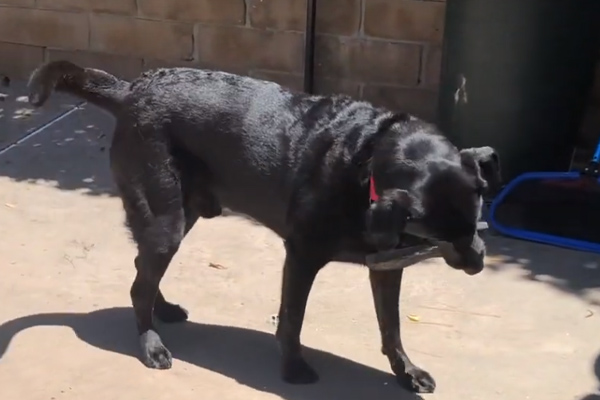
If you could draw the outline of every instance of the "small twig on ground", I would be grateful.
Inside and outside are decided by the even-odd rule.
[[[443,311],[452,312],[471,315],[477,316],[488,317],[497,318],[501,318],[501,316],[493,314],[482,313],[478,312],[466,311],[453,308],[436,307],[420,305],[419,307],[432,310]]]
[[[421,321],[421,319],[418,315],[410,314],[406,316],[409,320],[415,323],[440,326],[452,328],[454,326],[453,325],[442,323],[426,321]]]
[[[65,254],[64,254],[63,258],[68,262],[70,263],[72,267],[75,267],[74,263],[72,259],[69,255]]]
[[[211,268],[218,269],[218,270],[222,270],[227,269],[226,267],[220,264],[211,262],[207,265]]]
[[[454,326],[450,324],[449,324],[434,322],[422,321],[424,322],[419,322],[420,324],[431,325],[440,326],[449,328],[453,328]]]

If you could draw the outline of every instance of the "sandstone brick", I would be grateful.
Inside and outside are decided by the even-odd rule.
[[[398,40],[438,43],[442,42],[445,12],[445,3],[433,1],[411,0],[365,0],[364,33],[370,36]]]
[[[22,7],[33,7],[37,4],[35,4],[36,0],[1,0],[0,2],[0,6],[11,5]]]
[[[306,0],[249,0],[249,14],[251,25],[258,28],[264,28],[282,30],[304,31],[306,22]],[[361,7],[360,0],[336,0],[318,2],[316,28],[317,32],[345,35],[353,35],[358,31],[361,17]]]
[[[303,0],[250,0],[248,12],[251,26],[261,29],[269,28],[267,29],[288,30],[303,31],[305,27],[306,9],[306,2]]]
[[[137,58],[97,53],[85,51],[68,51],[53,49],[46,49],[46,61],[67,60],[86,68],[95,68],[104,70],[114,75],[123,79],[132,79],[138,76],[142,70],[142,58]]]
[[[303,78],[301,74],[296,74],[276,71],[254,70],[249,73],[249,76],[259,79],[275,82],[285,87],[294,91],[303,91]]]
[[[335,2],[331,1],[322,1],[317,3],[318,5],[316,21],[316,31],[322,33],[345,35],[353,35],[357,33],[360,27],[361,15],[361,0],[336,0]]]
[[[137,12],[136,0],[37,0],[37,7],[47,9],[69,10],[82,11],[93,11],[111,13],[130,15],[135,15]]]
[[[359,98],[360,83],[354,81],[324,77],[316,76],[315,79],[315,92],[319,94],[326,95],[345,94],[357,99]]]
[[[165,19],[185,21],[192,21],[208,23],[237,24],[244,24],[245,20],[245,0],[138,0],[141,15],[159,19]]]
[[[404,85],[416,85],[419,79],[420,59],[421,48],[417,45],[401,43],[395,43],[326,36],[318,36],[315,52],[316,73],[321,76],[365,82],[390,83]]]
[[[358,98],[360,84],[356,82],[332,78],[328,78],[316,76],[314,84],[316,93],[329,95],[332,94],[346,94]],[[286,73],[278,71],[254,70],[249,73],[249,76],[274,82],[291,89],[299,92],[303,92],[303,75],[300,73]]]
[[[78,13],[28,9],[22,8],[2,7],[0,14],[0,38],[7,42],[30,45],[59,47],[67,49],[86,49],[88,45],[88,39],[89,27],[87,15]]]
[[[7,43],[0,42],[0,75],[4,74],[9,76],[12,79],[26,79],[34,69],[42,63],[44,59],[44,49],[41,47]]]
[[[298,33],[269,31],[231,26],[224,27],[206,26],[197,26],[195,39],[199,63],[220,69],[229,68],[251,70],[258,69],[273,70],[285,72],[298,72],[302,71],[303,49],[303,35]]]
[[[441,68],[442,56],[442,48],[439,46],[428,46],[425,52],[424,57],[422,77],[422,86],[429,88],[437,88],[440,83]]]
[[[438,92],[423,89],[407,88],[378,85],[365,85],[362,98],[378,106],[386,107],[393,111],[403,112],[407,112],[431,122],[435,122],[438,97]]]
[[[166,59],[191,59],[193,54],[193,25],[173,22],[146,20],[113,15],[96,14],[91,16],[91,50],[98,52],[110,53],[140,57],[150,57]]]

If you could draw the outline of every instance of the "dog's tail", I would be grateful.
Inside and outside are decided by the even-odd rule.
[[[45,63],[40,66],[31,74],[28,84],[29,102],[36,107],[42,106],[49,98],[53,90],[64,92],[77,96],[114,114],[119,110],[123,101],[129,90],[129,83],[118,78],[104,71],[90,68],[83,68],[71,62],[62,60]]]

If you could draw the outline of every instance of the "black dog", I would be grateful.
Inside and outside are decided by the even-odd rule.
[[[317,272],[331,260],[365,265],[366,254],[400,247],[419,238],[437,243],[447,264],[473,275],[483,270],[485,247],[476,230],[484,189],[498,171],[498,158],[491,147],[459,151],[431,125],[406,114],[396,114],[344,96],[312,96],[291,92],[274,83],[220,72],[180,68],[148,71],[129,84],[101,70],[85,69],[63,60],[42,65],[30,76],[30,103],[41,107],[54,89],[73,94],[109,111],[117,119],[110,154],[110,164],[127,216],[127,222],[139,250],[135,262],[137,274],[130,291],[139,331],[144,363],[151,368],[170,368],[173,359],[153,326],[153,315],[166,323],[187,320],[186,310],[165,300],[158,285],[184,237],[199,217],[210,218],[221,215],[223,207],[252,218],[278,234],[284,241],[286,252],[277,338],[282,352],[282,378],[289,383],[313,383],[319,377],[302,357],[300,337],[307,299]],[[402,270],[369,272],[384,351],[401,385],[419,392],[432,392],[436,384],[430,375],[410,362],[400,340],[399,299]],[[370,199],[370,183],[375,187]]]

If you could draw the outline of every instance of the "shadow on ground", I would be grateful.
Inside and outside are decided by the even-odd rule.
[[[600,355],[598,355],[593,366],[595,375],[598,380],[598,388],[596,389],[596,393],[592,393],[582,398],[581,400],[600,400]]]
[[[388,399],[417,400],[423,398],[405,391],[395,384],[395,378],[390,374],[323,351],[305,348],[306,359],[320,372],[321,380],[315,385],[298,386],[285,384],[279,378],[279,356],[273,334],[243,328],[187,322],[183,324],[160,326],[161,334],[166,344],[173,353],[175,363],[184,361],[229,377],[242,384],[258,390],[268,392],[289,400],[372,399]],[[29,328],[41,326],[59,326],[70,327],[79,338],[92,346],[123,355],[137,358],[139,348],[135,331],[133,312],[131,308],[110,308],[87,313],[55,313],[32,315],[6,322],[0,326],[0,361],[14,336]],[[140,363],[139,368],[146,368]]]
[[[489,236],[486,240],[488,251],[488,259],[487,268],[498,272],[511,268],[518,268],[522,273],[523,279],[547,284],[563,292],[587,298],[592,305],[600,306],[600,297],[592,298],[593,291],[600,288],[600,257],[596,254],[571,250],[498,236]]]
[[[87,105],[66,96],[56,96],[43,108],[35,109],[28,105],[20,94],[25,90],[16,83],[11,89],[14,93],[4,102],[0,103],[0,175],[19,182],[50,185],[62,190],[71,190],[78,191],[91,195],[114,195],[115,191],[110,174],[108,159],[108,150],[114,123],[113,118],[95,106]]]
[[[115,196],[116,192],[109,172],[108,151],[114,121],[111,116],[92,105],[82,105],[75,99],[57,94],[53,95],[48,105],[36,110],[24,103],[25,84],[17,82],[12,84],[10,95],[0,106],[0,138],[0,177],[7,177],[15,181],[51,185],[61,190],[73,190],[89,195]],[[507,268],[518,268],[523,270],[525,279],[543,282],[568,293],[583,296],[592,289],[600,288],[600,275],[598,257],[593,254],[572,251],[499,237],[488,237],[489,267],[493,270],[500,271]],[[70,114],[49,126],[41,133],[2,153],[2,149],[43,125],[65,114]]]

